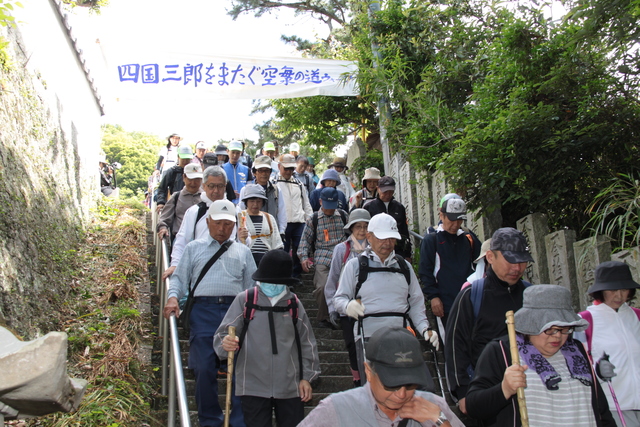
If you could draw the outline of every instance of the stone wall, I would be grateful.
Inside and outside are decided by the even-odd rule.
[[[593,284],[595,267],[603,261],[615,260],[627,263],[630,267],[635,280],[640,283],[640,246],[612,254],[609,242],[601,237],[597,239],[592,238],[576,241],[576,233],[572,230],[562,230],[550,232],[546,216],[540,213],[534,213],[519,220],[516,227],[526,235],[535,262],[530,264],[525,272],[524,278],[534,284],[556,284],[564,286],[572,291],[574,309],[583,311],[590,302],[586,291]],[[447,185],[444,177],[440,172],[430,175],[416,170],[398,154],[390,160],[390,170],[387,174],[393,176],[398,183],[395,196],[408,210],[410,229],[421,235],[425,233],[428,227],[436,225],[438,221],[437,209],[442,196],[452,191]],[[481,241],[490,238],[494,231],[501,227],[502,221],[499,209],[486,216],[479,216],[472,212],[468,212],[468,218],[464,225],[476,234]],[[419,242],[416,238],[414,247],[419,247]]]
[[[66,264],[73,255],[73,248],[90,218],[90,211],[100,196],[97,169],[97,154],[100,142],[100,112],[81,65],[75,56],[66,34],[52,3],[38,1],[36,5],[26,6],[19,19],[25,28],[3,28],[0,35],[10,42],[3,52],[10,60],[0,65],[0,242],[0,322],[27,338],[33,338],[51,330],[70,284],[61,282],[61,278],[67,277]],[[50,27],[35,28],[26,23],[34,23],[36,14],[40,19],[48,19]],[[56,77],[62,71],[72,83],[61,83]],[[57,62],[43,61],[43,53],[57,57]],[[36,36],[38,32],[44,40],[39,42]]]

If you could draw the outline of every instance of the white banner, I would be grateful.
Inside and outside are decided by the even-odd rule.
[[[301,97],[321,95],[334,96],[354,96],[358,95],[355,83],[356,64],[348,61],[294,58],[270,58],[215,56],[196,54],[142,53],[137,57],[118,60],[116,65],[118,96],[122,100],[169,100],[269,99]]]

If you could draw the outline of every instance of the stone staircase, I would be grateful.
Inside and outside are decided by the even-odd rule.
[[[330,394],[352,388],[353,384],[348,357],[342,337],[342,331],[320,327],[316,319],[317,313],[317,305],[312,295],[313,288],[312,279],[312,274],[304,274],[302,278],[302,284],[294,289],[308,314],[312,324],[318,347],[321,369],[320,378],[313,385],[313,398],[305,407],[306,414],[310,411],[324,398]],[[194,395],[195,387],[195,381],[192,371],[185,368],[184,373],[192,426],[198,427],[197,408]],[[436,387],[435,394],[442,395],[437,377],[432,351],[427,350],[427,344],[422,341],[425,359],[434,379]],[[183,367],[187,366],[188,354],[188,336],[180,330],[180,344]],[[166,419],[166,396],[161,396],[156,399],[155,407],[161,418]],[[155,344],[152,361],[155,365],[160,366],[162,341],[160,336]],[[220,403],[224,409],[226,386],[226,379],[219,379]],[[152,298],[153,312],[156,317],[155,322],[157,328],[157,316],[159,316],[159,296]],[[155,286],[155,269],[154,260],[150,259],[149,264],[152,288]],[[444,378],[444,356],[441,350],[437,355],[441,374]],[[459,414],[447,391],[445,396],[455,412]],[[432,313],[428,312],[431,324],[435,324]],[[154,250],[152,246],[149,251],[153,259]],[[470,426],[465,419],[461,417],[464,423]],[[178,417],[175,425],[180,425]],[[443,377],[443,381],[446,389],[446,381]]]

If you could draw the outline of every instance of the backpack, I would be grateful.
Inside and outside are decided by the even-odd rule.
[[[483,297],[483,293],[485,278],[481,278],[471,283],[470,298],[472,304],[473,310],[474,319],[477,319],[481,306]],[[532,285],[531,283],[523,280],[522,281],[525,287],[526,288]]]
[[[371,267],[367,256],[361,253],[358,257],[359,268],[358,279],[355,287],[354,298],[359,299],[358,295],[362,285],[368,278],[369,272],[380,272],[387,271],[395,273],[403,274],[409,286],[411,282],[411,277],[409,268],[405,260],[401,255],[395,254],[395,258],[400,268],[386,267]],[[367,314],[362,317],[387,317],[392,316],[399,317],[403,317],[405,327],[410,326],[413,332],[415,328],[408,314],[410,310],[410,303],[405,313],[391,312],[384,312]],[[409,301],[410,294],[407,294],[407,301]]]
[[[208,209],[207,204],[203,201],[198,203],[198,211],[195,223],[194,224],[194,231],[193,235],[195,240],[196,233],[196,230],[197,224],[202,217],[207,213]]]
[[[271,318],[273,312],[284,312],[289,311],[294,326],[296,346],[298,352],[299,372],[299,380],[303,380],[303,371],[302,350],[297,324],[299,313],[298,307],[299,301],[297,295],[293,293],[293,298],[288,299],[286,307],[278,306],[260,306],[257,304],[258,298],[257,286],[245,290],[245,306],[243,312],[243,316],[244,322],[242,330],[239,337],[239,348],[241,349],[251,320],[254,318],[256,310],[265,311],[269,312]],[[272,354],[278,354],[274,328],[270,318],[270,327]]]
[[[311,245],[311,255],[315,254],[315,245],[317,238],[317,229],[319,218],[319,212],[317,211],[312,214],[312,229],[313,233]],[[343,225],[347,225],[348,219],[347,214],[343,210],[337,209],[338,214],[339,213],[343,223]]]
[[[589,325],[587,329],[585,330],[585,334],[587,338],[587,351],[590,357],[591,355],[592,342],[593,332],[593,318],[591,312],[587,310],[578,313],[582,318],[588,321]],[[634,312],[640,322],[640,309],[635,308],[631,307]]]

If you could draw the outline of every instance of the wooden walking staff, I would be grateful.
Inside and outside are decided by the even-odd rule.
[[[231,408],[232,380],[233,373],[234,367],[234,359],[235,351],[229,351],[227,361],[228,361],[227,372],[226,394],[225,405],[225,410],[224,427],[229,427],[230,414]],[[228,334],[231,338],[235,338],[236,330],[235,326],[229,326]]]
[[[512,364],[520,365],[520,358],[516,338],[516,334],[514,316],[514,312],[511,310],[505,313],[508,332]],[[522,427],[529,427],[528,419],[528,415],[524,393],[524,387],[519,387],[517,390],[517,397],[521,419],[521,423]]]

